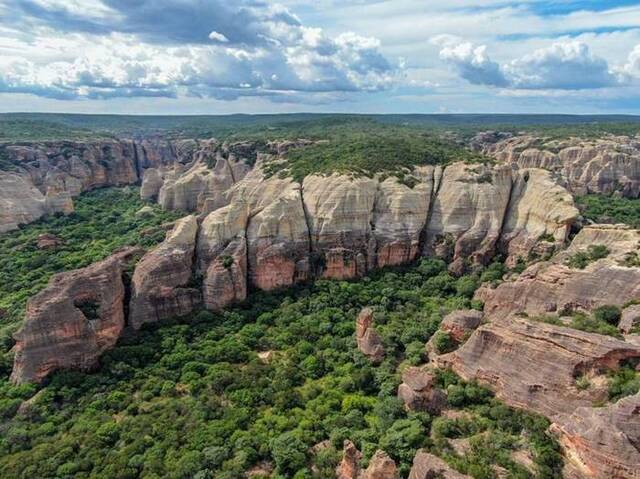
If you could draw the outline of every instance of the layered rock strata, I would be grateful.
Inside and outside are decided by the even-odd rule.
[[[478,150],[503,162],[522,168],[541,168],[551,171],[562,179],[571,191],[577,194],[597,193],[606,194],[617,192],[625,196],[635,198],[640,196],[640,137],[616,136],[611,135],[600,139],[588,140],[577,138],[571,138],[564,140],[554,140],[528,135],[512,136],[507,134],[485,133],[477,136],[471,143]]]
[[[101,354],[115,345],[125,325],[125,286],[122,273],[141,252],[139,248],[130,248],[85,268],[55,275],[44,290],[29,300],[24,324],[16,334],[15,359],[11,380],[15,383],[38,382],[54,371],[65,368],[88,370],[95,367]]]
[[[190,313],[201,301],[201,293],[199,289],[189,285],[193,275],[196,240],[198,225],[195,216],[187,216],[177,222],[174,228],[161,245],[145,255],[135,268],[131,283],[131,299],[129,309],[129,325],[135,329],[139,329],[144,323],[155,322],[173,317],[177,317]]]

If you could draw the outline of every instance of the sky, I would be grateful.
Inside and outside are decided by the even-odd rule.
[[[0,0],[0,111],[28,111],[129,114],[208,114],[311,112],[378,113],[575,113],[640,114],[640,0],[522,0],[283,0],[276,2],[257,0]]]

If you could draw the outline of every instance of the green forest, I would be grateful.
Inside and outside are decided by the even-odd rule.
[[[498,281],[507,272],[501,263],[494,263],[483,271],[457,278],[450,275],[443,260],[425,259],[411,266],[377,272],[359,281],[321,281],[277,293],[253,292],[246,302],[220,314],[202,311],[154,326],[126,338],[102,358],[100,370],[92,374],[69,371],[56,373],[44,387],[10,385],[12,333],[20,323],[26,299],[43,287],[53,273],[87,265],[130,243],[150,247],[163,239],[167,223],[180,215],[152,208],[143,214],[137,188],[95,190],[76,199],[75,214],[47,218],[0,237],[1,291],[3,315],[2,358],[0,362],[0,478],[237,478],[256,467],[272,469],[275,478],[332,478],[345,438],[354,441],[367,459],[380,447],[394,458],[405,476],[417,449],[425,447],[475,478],[495,478],[496,467],[504,468],[512,478],[557,477],[561,461],[555,441],[545,433],[549,421],[505,406],[479,385],[462,381],[450,371],[439,371],[439,385],[447,392],[450,412],[440,417],[406,411],[395,395],[404,367],[424,363],[424,344],[436,332],[443,316],[455,309],[483,306],[470,298],[481,281]],[[376,327],[385,341],[386,359],[376,367],[358,351],[354,336],[355,318],[363,306],[374,307]],[[533,473],[513,460],[513,452],[525,450],[536,464]],[[38,236],[53,233],[61,242],[54,248],[38,249]],[[467,440],[470,450],[462,457],[454,452],[450,441]]]
[[[425,413],[407,413],[395,395],[403,367],[423,363],[424,345],[448,311],[477,306],[470,298],[480,276],[452,277],[441,260],[426,259],[411,267],[380,272],[356,282],[324,281],[278,293],[254,293],[246,303],[218,315],[204,311],[154,327],[125,340],[103,357],[101,370],[94,374],[59,372],[38,394],[33,386],[11,387],[4,376],[0,387],[0,469],[6,477],[147,478],[235,478],[264,460],[275,468],[276,477],[332,477],[344,439],[352,439],[368,459],[378,447],[388,451],[406,476],[416,450],[425,446],[476,478],[495,477],[495,464],[505,468],[514,479],[534,476],[511,458],[513,451],[524,449],[533,455],[537,477],[556,477],[561,463],[556,442],[544,432],[549,424],[545,419],[506,407],[478,385],[461,381],[452,372],[441,371],[440,384],[448,393],[450,408],[462,414],[434,418]],[[362,306],[373,306],[377,327],[385,342],[386,359],[376,368],[357,349],[354,337],[355,317]],[[449,439],[470,438],[471,452],[461,458],[451,450]],[[486,270],[482,279],[494,279],[504,271],[499,263]],[[328,439],[330,445],[314,455],[313,446]],[[261,359],[257,353],[271,351],[269,360]]]

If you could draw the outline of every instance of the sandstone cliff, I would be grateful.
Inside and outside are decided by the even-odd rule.
[[[640,197],[640,137],[611,136],[592,140],[573,138],[562,140],[552,140],[529,135],[513,136],[506,134],[497,134],[489,132],[478,135],[471,143],[476,149],[505,163],[516,165],[520,168],[542,168],[553,172],[562,178],[570,190],[576,194],[597,193],[607,194],[618,192],[627,197]]]
[[[125,325],[124,303],[125,299],[125,287],[122,277],[123,271],[141,251],[136,248],[130,248],[85,268],[56,275],[51,279],[47,288],[29,300],[24,324],[16,334],[15,359],[11,380],[16,383],[39,382],[52,372],[64,368],[76,368],[86,370],[95,367],[101,354],[115,345]]]

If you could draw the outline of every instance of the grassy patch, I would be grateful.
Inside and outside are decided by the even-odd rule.
[[[620,197],[601,195],[588,195],[576,197],[576,202],[584,217],[595,222],[603,222],[624,223],[636,228],[640,227],[640,199],[620,198]]]

